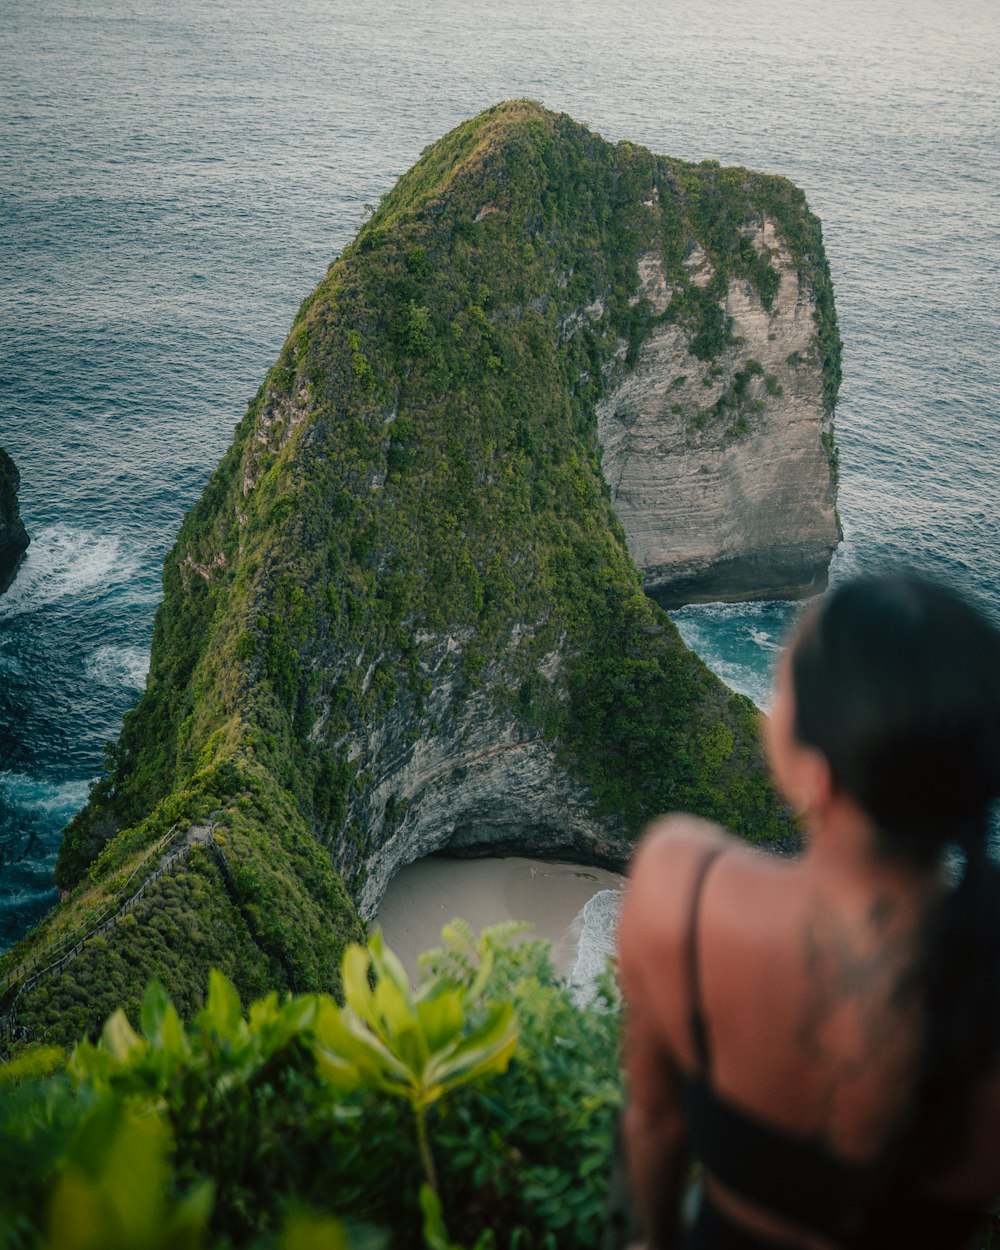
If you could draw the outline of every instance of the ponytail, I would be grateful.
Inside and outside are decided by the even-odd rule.
[[[929,872],[951,869],[952,883],[932,905],[924,921],[914,976],[925,1022],[912,1109],[895,1140],[894,1152],[904,1168],[920,1170],[946,1161],[961,1141],[974,1088],[1000,1058],[1000,869],[989,852],[991,802],[1000,794],[1000,632],[977,610],[950,589],[906,573],[855,580],[837,589],[804,627],[792,653],[796,738],[824,753],[836,783],[859,803],[876,825],[876,853]]]
[[[946,1161],[961,1143],[971,1107],[971,1093],[1000,1056],[1000,866],[988,855],[986,832],[964,851],[958,882],[940,900],[925,920],[918,969],[924,1009],[925,1031],[919,1059],[912,1130],[902,1156],[907,1167],[919,1172]]]

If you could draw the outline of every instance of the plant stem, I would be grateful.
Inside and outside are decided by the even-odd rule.
[[[419,1152],[425,1175],[428,1183],[436,1195],[440,1197],[435,1167],[426,1128],[426,1113],[424,1107],[414,1107]]]

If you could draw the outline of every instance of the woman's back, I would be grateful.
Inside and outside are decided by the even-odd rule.
[[[945,1211],[963,1229],[1000,1187],[1000,1071],[979,1091],[960,1155],[888,1200],[902,1204],[897,1211],[878,1210],[896,1183],[897,1138],[908,1122],[919,1066],[924,1015],[917,988],[921,928],[934,884],[887,864],[861,873],[839,843],[796,862],[758,854],[701,821],[675,816],[646,840],[636,864],[620,940],[626,999],[648,1001],[647,993],[634,984],[634,960],[657,970],[658,1002],[648,1004],[653,1026],[676,1073],[691,1142],[705,1169],[705,1191],[712,1207],[746,1231],[812,1248],[847,1244],[873,1212],[903,1222],[919,1210],[922,1226]]]
[[[787,863],[755,855],[732,838],[692,817],[670,817],[644,841],[636,860],[620,927],[621,973],[627,1008],[627,1063],[631,1094],[625,1129],[632,1176],[653,1245],[678,1245],[674,1224],[690,1148],[704,1163],[707,1208],[692,1245],[720,1247],[781,1244],[804,1247],[960,1246],[977,1208],[1000,1197],[1000,873],[987,852],[990,804],[1000,793],[1000,632],[960,596],[909,574],[849,582],[808,613],[780,666],[764,740],[775,785],[804,821],[805,852]]]

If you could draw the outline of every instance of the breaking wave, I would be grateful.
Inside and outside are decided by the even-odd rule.
[[[145,688],[149,667],[149,650],[139,647],[106,645],[99,648],[89,657],[86,667],[87,678],[103,685],[113,687],[120,686],[130,690],[141,691]]]
[[[136,576],[140,567],[138,554],[130,550],[118,535],[80,529],[64,524],[56,524],[41,530],[34,536],[13,584],[0,601],[0,619],[21,616],[62,601],[99,595],[111,588],[125,586]]]

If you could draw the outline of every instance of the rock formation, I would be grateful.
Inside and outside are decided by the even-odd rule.
[[[466,123],[423,153],[302,307],[286,344],[166,560],[147,691],[126,721],[107,773],[67,831],[56,874],[69,896],[19,954],[57,940],[146,869],[144,855],[172,830],[205,826],[121,918],[19,1006],[21,1025],[64,1037],[91,1026],[120,1000],[132,1005],[154,973],[185,1011],[197,1003],[208,963],[218,964],[246,995],[268,985],[333,986],[340,953],[399,866],[433,851],[536,853],[621,868],[641,824],[663,809],[690,808],[765,842],[791,828],[761,765],[753,706],[718,683],[646,593],[626,540],[667,566],[670,545],[652,520],[637,530],[622,500],[638,493],[622,441],[630,427],[648,439],[663,404],[638,397],[673,387],[690,429],[683,473],[719,481],[718,534],[741,456],[746,499],[738,523],[765,536],[772,565],[796,536],[757,515],[785,496],[808,515],[795,484],[751,488],[759,455],[810,465],[821,518],[831,499],[827,416],[794,417],[793,397],[836,393],[838,341],[818,228],[800,193],[783,179],[663,159],[630,144],[614,144],[529,102],[509,102]],[[683,576],[702,575],[709,549],[682,533]],[[799,542],[805,552],[830,539],[818,521]],[[703,394],[719,415],[691,416],[692,395]],[[653,378],[656,356],[670,347],[669,377]]]
[[[698,601],[791,598],[817,593],[825,587],[829,562],[840,535],[835,508],[836,466],[832,421],[836,377],[822,371],[827,288],[805,276],[767,210],[741,227],[741,235],[777,277],[776,290],[760,292],[747,277],[731,275],[721,285],[703,248],[695,246],[683,263],[690,281],[702,289],[716,284],[725,330],[717,355],[694,355],[683,325],[667,320],[656,326],[641,347],[636,365],[597,406],[598,433],[613,504],[648,592],[665,607]],[[677,289],[667,276],[662,253],[651,252],[639,258],[640,296],[647,298],[656,313],[666,314]]]
[[[19,474],[15,464],[8,454],[0,447],[0,593],[7,589],[12,581],[30,541],[29,537],[20,518],[17,497],[17,492],[20,482]]]

